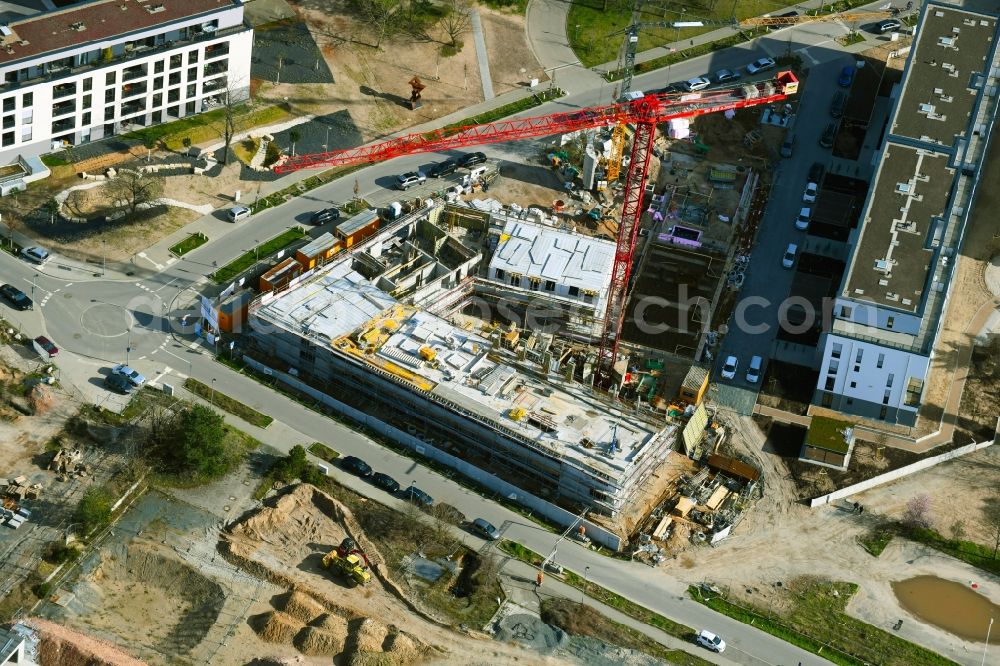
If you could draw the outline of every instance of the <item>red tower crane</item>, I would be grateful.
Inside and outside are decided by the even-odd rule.
[[[635,246],[641,216],[649,163],[653,148],[656,124],[665,121],[780,101],[797,92],[798,80],[792,71],[781,71],[774,79],[726,88],[713,89],[691,94],[651,94],[635,100],[534,117],[517,118],[479,125],[444,128],[427,132],[408,134],[382,142],[350,149],[294,156],[274,168],[279,173],[307,169],[376,162],[410,154],[437,152],[462,147],[534,138],[602,126],[613,126],[620,122],[636,125],[624,189],[624,198],[597,366],[606,377],[610,377],[617,358]]]

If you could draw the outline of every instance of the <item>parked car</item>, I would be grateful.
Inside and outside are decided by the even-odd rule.
[[[795,228],[801,231],[804,231],[808,229],[811,213],[811,209],[807,207],[802,207],[795,221]]]
[[[397,176],[396,181],[397,189],[404,190],[404,191],[413,186],[422,184],[426,181],[426,177],[421,171],[416,171],[412,172],[408,172]]]
[[[234,223],[241,221],[250,217],[251,213],[250,208],[243,206],[235,206],[228,209],[227,215],[229,220]]]
[[[125,377],[133,386],[137,388],[142,386],[146,380],[144,376],[129,366],[121,364],[113,366],[112,373]]]
[[[903,24],[899,20],[893,19],[888,19],[877,24],[875,29],[878,34],[884,34],[888,32],[894,32],[899,31],[903,28]]]
[[[391,494],[397,493],[400,489],[400,484],[390,476],[381,472],[376,472],[371,475],[370,480],[374,485]]]
[[[466,168],[487,162],[486,155],[482,152],[474,152],[472,153],[468,153],[463,155],[458,158],[458,163],[460,167]]]
[[[830,123],[824,131],[819,141],[821,147],[829,149],[833,147],[837,130],[837,123]]]
[[[803,195],[803,202],[807,203],[811,203],[815,202],[817,196],[818,190],[818,185],[813,182],[808,182]]]
[[[846,106],[847,96],[845,92],[838,90],[831,101],[830,110],[830,115],[834,118],[838,118],[842,117]]]
[[[746,374],[745,378],[748,383],[755,384],[759,381],[762,365],[762,356],[756,355],[751,358]]]
[[[797,251],[797,245],[789,243],[782,258],[782,266],[786,268],[792,268],[796,259]]]
[[[683,86],[687,92],[693,92],[703,90],[711,85],[711,80],[706,77],[695,77],[684,82]]]
[[[747,72],[752,75],[772,69],[776,66],[775,60],[771,58],[765,57],[757,60],[750,64],[746,68]]]
[[[454,173],[458,167],[457,161],[453,159],[447,159],[447,160],[437,163],[429,170],[428,175],[434,178],[440,178]]]
[[[39,336],[34,339],[36,350],[40,350],[39,355],[50,358],[57,356],[59,352],[58,348],[51,340],[44,336]]]
[[[118,393],[127,395],[133,391],[135,387],[128,378],[120,374],[110,373],[104,379],[104,386],[110,390]]]
[[[721,637],[707,630],[701,630],[697,637],[697,641],[701,646],[718,653],[722,653],[726,648],[726,643]]]
[[[715,72],[715,81],[718,83],[724,83],[737,80],[741,78],[741,74],[738,70],[722,69]]]
[[[470,525],[470,529],[484,538],[491,541],[495,541],[500,539],[501,535],[500,531],[483,518],[476,518]]]
[[[825,168],[823,164],[818,162],[816,162],[811,165],[808,175],[809,182],[820,183],[825,172]]]
[[[796,144],[796,136],[794,131],[787,133],[780,147],[780,153],[781,157],[788,158],[793,156],[795,144]]]
[[[845,88],[849,88],[853,83],[856,72],[856,68],[853,66],[846,66],[842,68],[839,78],[838,76],[838,85]]]
[[[344,470],[363,478],[371,475],[373,470],[366,462],[354,456],[345,456],[340,461],[340,465]]]
[[[721,374],[724,379],[734,379],[738,366],[738,359],[734,356],[730,355],[726,359],[723,366]]]
[[[634,101],[645,97],[645,93],[640,90],[633,90],[627,92],[620,96],[618,100],[619,102],[623,102]]]
[[[340,211],[335,207],[330,207],[314,212],[310,218],[310,223],[314,225],[319,225],[324,224],[338,220],[340,216]]]
[[[0,288],[0,294],[14,307],[20,310],[29,310],[33,309],[33,304],[30,298],[23,292],[12,285],[8,284],[3,284]]]
[[[434,501],[432,497],[425,492],[411,485],[404,493],[404,496],[411,502],[423,507],[429,507],[433,505]]]
[[[29,260],[40,265],[45,263],[51,256],[49,252],[40,246],[33,246],[22,249],[22,255]]]

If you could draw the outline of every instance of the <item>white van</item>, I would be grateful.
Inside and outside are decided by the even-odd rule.
[[[469,175],[470,182],[474,183],[479,181],[486,173],[488,169],[485,165],[471,167]]]
[[[226,213],[231,222],[235,223],[250,217],[251,213],[250,209],[244,206],[234,206]]]
[[[745,377],[747,382],[755,384],[760,380],[760,375],[762,364],[762,357],[754,355],[751,359]]]

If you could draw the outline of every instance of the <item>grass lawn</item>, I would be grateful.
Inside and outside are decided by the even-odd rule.
[[[249,268],[261,258],[266,258],[305,236],[305,232],[301,227],[295,226],[272,239],[258,246],[255,251],[247,252],[212,274],[211,278],[217,284],[222,284],[231,281]]]
[[[125,134],[122,138],[153,142],[162,141],[167,149],[178,151],[184,148],[183,142],[186,137],[194,145],[218,140],[222,137],[221,126],[226,110],[220,108],[167,123],[153,126]],[[291,114],[280,106],[257,106],[243,105],[236,108],[236,126],[244,130],[278,123],[291,118]]]
[[[160,391],[145,387],[132,395],[128,404],[121,413],[112,412],[90,404],[83,406],[80,411],[80,416],[91,421],[108,425],[121,425],[132,421],[142,416],[150,409],[155,407],[170,408],[181,402],[178,398],[167,396]]]
[[[182,256],[208,242],[208,237],[204,234],[199,232],[188,235],[185,239],[170,247],[169,250],[173,255]]]
[[[992,547],[969,541],[949,539],[931,529],[922,529],[918,528],[902,530],[901,534],[914,541],[927,545],[955,558],[996,575],[1000,575],[1000,559],[994,556],[994,551]]]
[[[693,586],[688,589],[691,597],[717,611],[748,624],[825,658],[833,663],[848,666],[861,666],[867,663],[889,666],[954,666],[955,662],[924,648],[855,618],[843,611],[858,588],[854,583],[809,580],[794,583],[785,590],[790,595],[791,609],[784,615],[771,615],[764,609],[739,606],[722,597]]]
[[[318,457],[328,462],[332,462],[339,457],[339,453],[319,442],[316,442],[309,446],[309,451]]]
[[[558,88],[542,90],[531,96],[502,106],[475,116],[466,118],[443,127],[445,130],[463,126],[489,123],[521,112],[538,106],[548,101],[561,97],[566,93]]]
[[[259,148],[260,140],[248,138],[241,141],[234,142],[232,146],[233,152],[237,159],[247,164],[249,164]]]
[[[184,383],[185,388],[214,405],[240,418],[257,427],[265,428],[273,422],[273,418],[263,414],[233,399],[222,392],[213,390],[211,386],[205,384],[193,378],[187,378]]]
[[[875,557],[878,557],[885,548],[892,540],[897,533],[897,529],[895,525],[891,523],[886,523],[873,528],[865,535],[858,538],[858,543],[868,552]]]

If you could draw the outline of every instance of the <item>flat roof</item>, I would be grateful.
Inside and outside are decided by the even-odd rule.
[[[995,17],[950,6],[928,4],[922,13],[922,20],[916,31],[917,36],[903,83],[903,92],[893,116],[890,133],[952,148],[958,138],[965,136],[970,124],[970,116],[980,92],[971,86],[978,82],[975,74],[988,72],[990,67],[989,56],[993,49],[997,21]]]
[[[877,304],[913,313],[920,308],[934,254],[935,238],[943,233],[949,196],[956,171],[948,166],[949,155],[889,142],[879,166],[843,292],[844,297]]]
[[[238,0],[109,0],[98,0],[24,18],[7,24],[11,34],[0,39],[0,64],[12,63],[21,60],[83,44],[107,40],[113,37],[151,28],[155,26],[228,8],[241,6]]]
[[[652,444],[676,433],[673,427],[657,429],[592,396],[584,385],[544,378],[539,371],[525,372],[497,357],[490,341],[482,335],[454,326],[446,320],[411,306],[403,305],[351,269],[349,260],[325,266],[305,281],[260,306],[254,316],[279,325],[372,369],[374,373],[389,377],[408,388],[419,389],[475,415],[488,419],[532,442],[536,446],[614,479],[624,476]]]
[[[363,229],[379,219],[378,212],[375,210],[369,209],[361,212],[339,223],[336,227],[336,231],[346,237],[351,235]]]
[[[824,417],[813,416],[805,440],[805,445],[831,451],[841,454],[846,454],[850,449],[850,442],[843,432],[849,431],[852,426],[851,422]]]
[[[490,268],[541,280],[578,288],[581,292],[586,291],[602,294],[606,291],[610,280],[615,250],[615,243],[574,233],[517,220],[508,220],[505,225],[497,248],[490,262]]]

